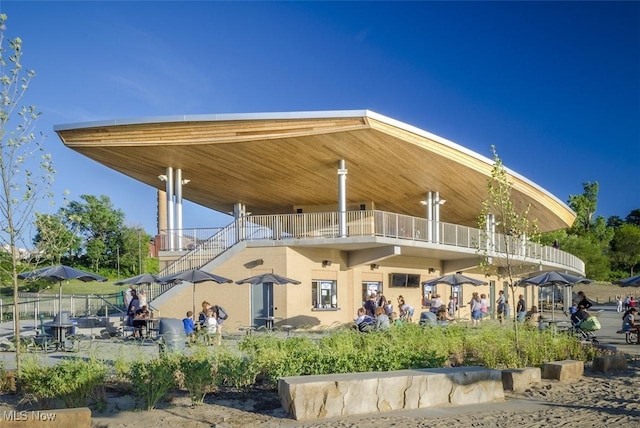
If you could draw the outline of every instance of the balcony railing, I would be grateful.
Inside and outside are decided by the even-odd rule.
[[[189,229],[189,242],[192,246],[189,251],[160,273],[166,275],[190,269],[201,267],[240,241],[329,239],[371,236],[409,240],[473,250],[499,258],[507,254],[523,260],[547,262],[554,263],[575,270],[584,271],[584,264],[579,258],[557,249],[531,242],[525,238],[495,234],[491,235],[474,228],[441,222],[436,222],[421,218],[373,210],[351,211],[346,213],[346,235],[341,237],[338,212],[267,215],[247,216],[236,220],[224,228],[216,229]],[[173,242],[179,242],[177,237],[182,231],[169,231],[174,234]],[[165,251],[170,251],[169,247],[160,247]],[[161,243],[169,242],[169,239],[162,239]]]

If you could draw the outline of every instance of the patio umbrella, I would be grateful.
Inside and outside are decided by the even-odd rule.
[[[553,287],[552,292],[552,299],[554,300],[554,304],[552,307],[552,319],[554,319],[555,297],[555,287],[560,286],[569,287],[579,283],[586,284],[592,283],[593,281],[589,279],[560,272],[552,271],[548,272],[544,272],[528,278],[522,279],[517,283],[524,285],[536,285],[539,287]]]
[[[193,311],[195,314],[195,287],[196,283],[211,281],[221,284],[222,283],[230,283],[234,282],[230,279],[216,275],[215,274],[198,269],[189,270],[167,276],[160,278],[160,283],[168,283],[182,281],[191,282],[193,285]]]
[[[437,284],[447,284],[453,286],[461,285],[466,284],[470,284],[476,286],[483,285],[487,284],[487,282],[479,280],[460,274],[456,273],[442,276],[434,279],[422,282],[422,285],[433,286]]]
[[[60,313],[62,309],[62,280],[78,279],[84,282],[96,281],[103,282],[107,280],[107,278],[96,274],[84,271],[71,267],[63,265],[58,265],[54,266],[42,268],[29,272],[25,272],[18,274],[18,278],[27,280],[44,279],[54,282],[59,281],[59,293]]]
[[[640,274],[634,276],[622,279],[615,281],[615,285],[616,283],[622,287],[632,286],[639,287],[640,285]]]
[[[236,281],[237,284],[241,284],[248,283],[252,285],[263,284],[277,284],[281,285],[290,284],[301,284],[301,282],[296,280],[285,277],[272,273],[266,273]],[[270,311],[271,303],[271,296],[267,293],[267,318],[271,317]],[[267,322],[272,326],[273,320]],[[267,324],[267,328],[269,328],[269,324]]]
[[[278,284],[282,285],[291,283],[292,284],[301,284],[301,282],[296,280],[284,277],[276,274],[270,273],[265,273],[267,274],[262,274],[236,281],[237,284],[241,284],[248,283],[253,285],[256,284],[269,283]]]
[[[114,285],[138,285],[145,284],[158,283],[158,284],[162,282],[158,276],[148,273],[143,274],[121,280],[114,283]]]

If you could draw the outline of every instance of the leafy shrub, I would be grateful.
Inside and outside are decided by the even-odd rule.
[[[217,352],[215,362],[216,366],[215,375],[215,385],[233,387],[239,389],[243,389],[255,384],[258,371],[253,360],[245,356],[235,354],[227,350],[222,349]]]
[[[189,393],[193,405],[201,405],[207,393],[213,390],[215,378],[214,373],[214,366],[211,359],[207,354],[198,353],[190,356],[185,355],[179,356],[178,367],[180,374],[180,380],[184,387]]]
[[[175,376],[178,366],[177,356],[173,354],[164,354],[159,358],[148,361],[136,361],[131,363],[129,376],[133,390],[138,399],[143,401],[146,410],[154,409],[160,401],[167,398],[168,393],[177,386]]]
[[[42,366],[37,359],[28,359],[24,361],[19,377],[24,392],[33,399],[41,403],[45,409],[54,404],[57,398],[61,400],[67,408],[87,406],[93,402],[104,403],[104,387],[107,370],[106,366],[102,361],[92,358],[88,360],[72,359],[65,359],[56,365],[49,367]]]
[[[533,329],[521,329],[519,344],[516,348],[514,330],[503,326],[486,324],[479,328],[470,328],[464,325],[436,326],[423,327],[416,324],[404,324],[385,331],[376,331],[365,334],[352,330],[339,330],[317,340],[302,337],[280,338],[273,335],[259,335],[247,336],[240,344],[240,349],[247,354],[256,370],[274,386],[279,377],[303,375],[443,367],[449,365],[480,365],[492,368],[514,368],[540,365],[547,361],[569,359],[592,360],[598,351],[589,346],[585,347],[572,336]]]

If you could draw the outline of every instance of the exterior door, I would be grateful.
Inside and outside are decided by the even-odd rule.
[[[273,283],[265,283],[261,284],[257,284],[251,285],[251,299],[252,321],[252,325],[261,325],[265,324],[264,317],[273,317],[274,313],[273,308]],[[256,319],[261,318],[263,319]]]

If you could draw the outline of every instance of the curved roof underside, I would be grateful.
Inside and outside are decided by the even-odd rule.
[[[108,167],[162,191],[166,187],[158,178],[169,166],[182,169],[182,177],[191,181],[183,189],[183,198],[220,212],[231,212],[235,202],[242,202],[252,214],[280,214],[294,212],[294,206],[336,206],[338,199],[338,161],[344,158],[347,169],[347,203],[359,204],[373,201],[375,209],[421,217],[425,217],[425,207],[420,204],[428,191],[438,191],[447,202],[440,210],[440,221],[476,227],[482,201],[487,199],[486,184],[492,168],[492,161],[450,141],[408,125],[367,110],[353,111],[181,116],[122,121],[108,121],[55,126],[55,130],[66,146]],[[530,218],[537,218],[541,232],[569,227],[576,217],[573,211],[553,195],[509,169],[512,184],[512,199],[521,207],[531,203]]]

